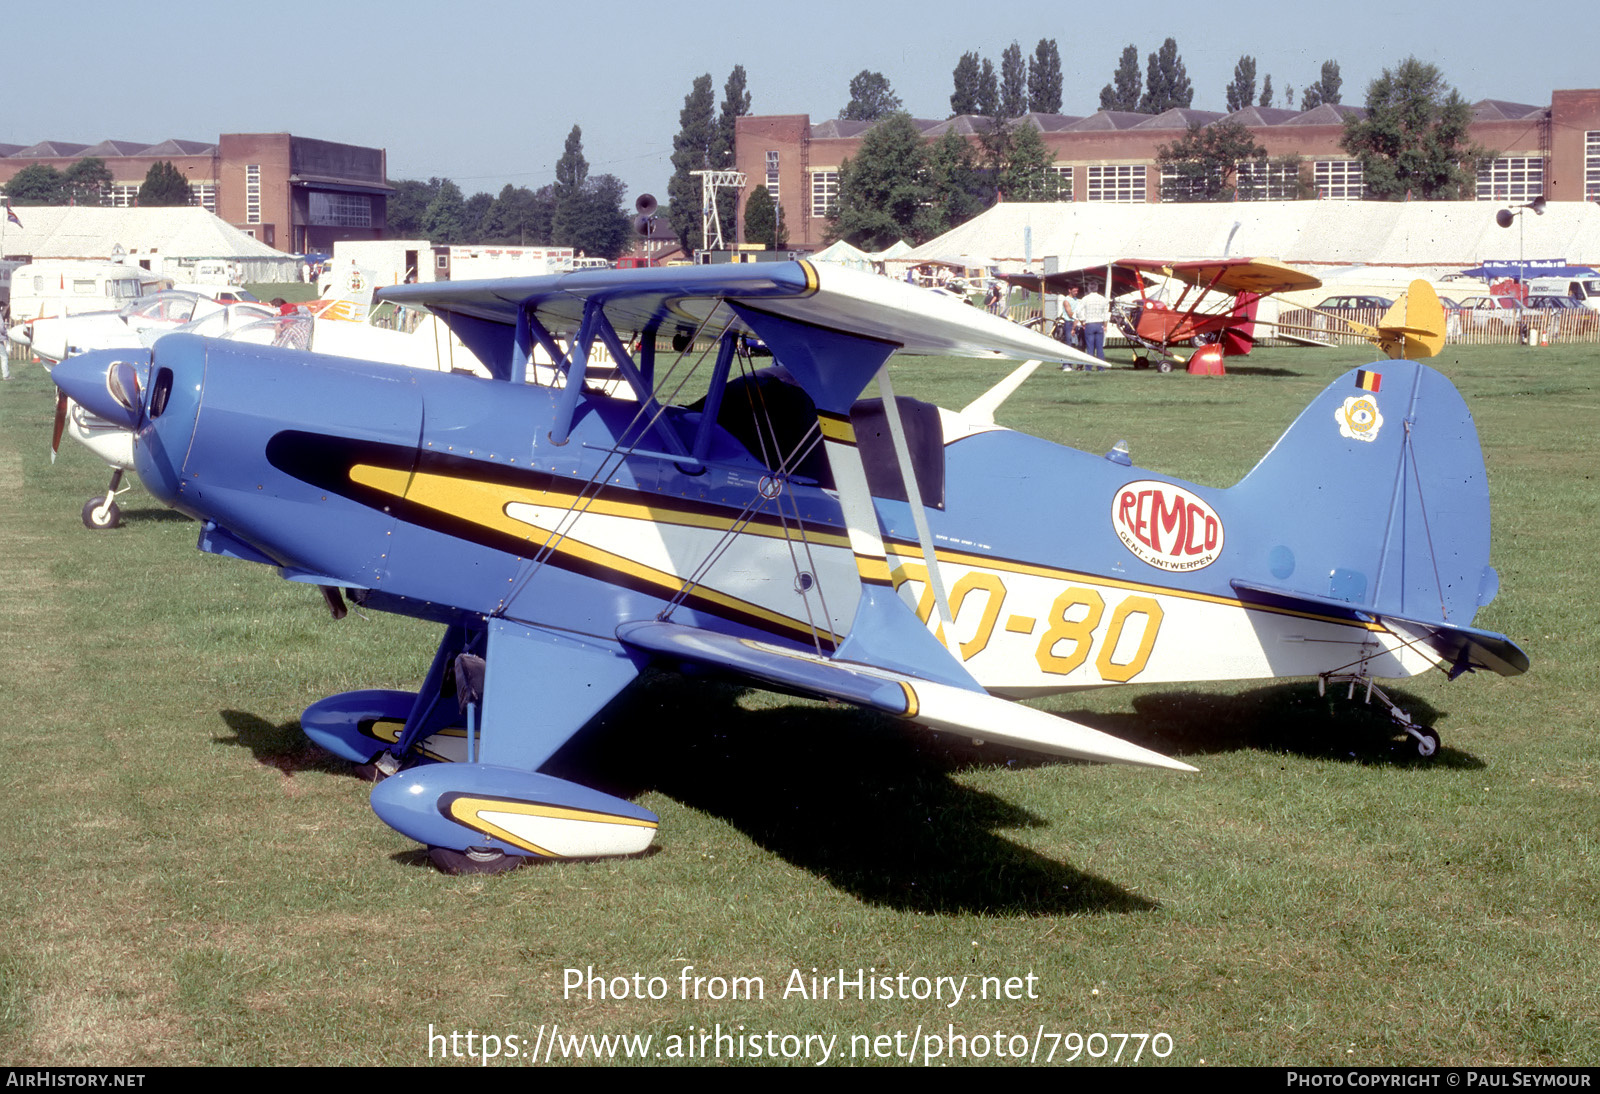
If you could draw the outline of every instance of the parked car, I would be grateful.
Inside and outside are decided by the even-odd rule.
[[[1469,331],[1497,332],[1523,325],[1525,317],[1525,310],[1517,298],[1509,295],[1482,295],[1468,297],[1461,301],[1463,327]]]
[[[1316,310],[1358,318],[1362,315],[1375,313],[1374,317],[1378,317],[1393,304],[1392,300],[1381,296],[1371,295],[1345,295],[1329,297],[1316,306]]]

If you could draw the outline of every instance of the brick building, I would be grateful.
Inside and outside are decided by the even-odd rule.
[[[1029,113],[1022,121],[1038,130],[1062,178],[1062,201],[1139,203],[1160,201],[1162,176],[1157,149],[1178,140],[1190,125],[1232,120],[1247,126],[1273,162],[1249,165],[1240,194],[1271,201],[1296,198],[1307,181],[1317,196],[1338,201],[1364,197],[1361,163],[1340,147],[1345,114],[1365,114],[1359,107],[1323,105],[1307,112],[1250,106],[1232,114],[1175,108],[1157,116],[1104,110],[1085,117]],[[1541,195],[1552,201],[1600,200],[1600,89],[1554,91],[1549,107],[1485,100],[1474,104],[1470,139],[1486,147],[1495,157],[1478,175],[1478,200],[1521,203]],[[862,135],[873,123],[829,119],[814,125],[808,114],[740,117],[736,133],[736,165],[752,185],[764,185],[782,208],[791,246],[818,247],[826,242],[828,212],[837,200],[840,165],[859,150]],[[936,141],[952,128],[975,141],[983,118],[960,116],[942,121],[916,120],[925,138]]]
[[[386,226],[387,196],[393,191],[386,177],[386,151],[277,133],[269,134],[222,134],[216,143],[170,140],[154,145],[110,139],[91,146],[50,140],[27,147],[0,143],[0,185],[25,168],[39,163],[63,172],[84,158],[102,158],[114,179],[104,204],[132,206],[139,188],[153,164],[168,160],[189,182],[192,205],[201,206],[252,237],[286,253],[331,252],[334,241],[382,239]]]

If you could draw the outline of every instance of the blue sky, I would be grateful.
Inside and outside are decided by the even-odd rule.
[[[1551,89],[1600,86],[1594,19],[1550,14],[1541,19],[1509,17],[1515,5],[1468,2],[1405,13],[1399,4],[1351,0],[1331,6],[1248,3],[1035,4],[806,2],[566,3],[459,0],[450,8],[418,0],[247,8],[235,5],[138,7],[88,0],[65,17],[53,5],[8,5],[0,142],[213,139],[222,132],[273,131],[386,148],[391,178],[453,177],[466,193],[549,182],[570,127],[581,126],[591,171],[616,174],[635,192],[664,193],[678,114],[695,76],[710,72],[718,94],[735,63],[746,67],[755,113],[809,113],[816,120],[837,116],[852,76],[864,68],[883,72],[913,115],[947,116],[952,70],[963,51],[976,50],[995,61],[1013,39],[1029,54],[1040,38],[1055,38],[1064,60],[1064,113],[1091,114],[1124,46],[1134,43],[1143,57],[1174,36],[1196,92],[1194,107],[1220,110],[1239,55],[1256,56],[1259,78],[1270,73],[1280,106],[1285,83],[1299,89],[1315,79],[1325,58],[1340,62],[1346,102],[1360,103],[1369,80],[1410,53],[1436,64],[1469,101],[1488,98],[1547,105]]]

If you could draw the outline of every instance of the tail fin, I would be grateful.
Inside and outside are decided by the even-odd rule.
[[[1489,563],[1489,499],[1486,472],[1473,421],[1461,396],[1441,373],[1415,362],[1392,359],[1344,374],[1314,400],[1257,466],[1227,494],[1236,522],[1249,526],[1253,557],[1242,559],[1236,587],[1319,603],[1340,602],[1361,615],[1390,618],[1448,630],[1468,628],[1479,607],[1492,600],[1499,581]]]
[[[1229,315],[1244,322],[1231,325],[1222,332],[1221,345],[1225,356],[1243,356],[1249,354],[1254,345],[1254,330],[1260,294],[1241,290]]]

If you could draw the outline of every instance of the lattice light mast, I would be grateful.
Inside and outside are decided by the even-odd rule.
[[[742,172],[730,170],[697,170],[689,173],[702,178],[702,238],[704,249],[725,249],[724,242],[716,200],[717,191],[721,188],[731,188],[741,191],[746,183],[746,175]]]

